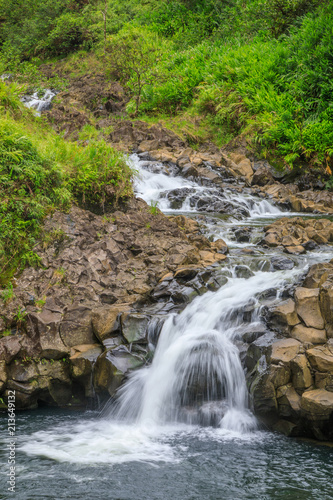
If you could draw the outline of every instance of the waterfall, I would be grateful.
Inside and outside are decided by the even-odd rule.
[[[26,107],[36,110],[36,114],[39,115],[43,111],[50,109],[52,100],[57,93],[49,89],[48,88],[40,98],[37,91],[30,96],[23,96],[21,100]]]
[[[200,212],[223,213],[227,208],[227,212],[241,215],[242,219],[247,218],[262,217],[283,214],[279,209],[267,200],[261,199],[244,190],[240,193],[234,191],[229,188],[221,190],[214,187],[208,187],[202,186],[192,180],[186,179],[179,175],[179,169],[169,169],[163,164],[159,162],[143,161],[134,153],[130,158],[132,165],[137,173],[134,185],[137,196],[143,198],[148,204],[157,203],[162,212],[180,212],[195,213]]]
[[[172,314],[163,325],[152,364],[132,374],[126,384],[120,389],[117,403],[111,412],[111,417],[143,425],[156,425],[179,422],[191,424],[212,425],[239,432],[248,432],[256,427],[255,419],[248,409],[248,399],[244,372],[240,361],[238,349],[233,342],[237,337],[239,329],[248,321],[242,313],[251,301],[254,310],[252,321],[258,321],[258,303],[254,296],[267,288],[280,286],[286,278],[291,276],[295,271],[272,273],[259,272],[249,279],[232,277],[218,292],[208,292],[204,296],[198,297],[179,315]]]

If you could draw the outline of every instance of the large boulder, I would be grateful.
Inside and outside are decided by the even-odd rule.
[[[292,380],[293,386],[297,392],[301,393],[313,385],[313,380],[311,372],[309,362],[308,364],[307,358],[305,354],[298,354],[295,358],[291,360],[290,364],[292,372]]]
[[[301,324],[297,324],[292,330],[291,333],[291,337],[292,337],[303,343],[322,344],[326,342],[327,338],[325,330],[318,330],[314,328],[308,328]]]
[[[111,337],[116,336],[120,333],[121,329],[120,324],[120,318],[123,312],[127,313],[130,309],[128,304],[118,304],[116,305],[107,305],[99,307],[93,310],[92,315],[92,325],[94,333],[98,339],[102,342]]]
[[[292,418],[296,418],[299,416],[301,408],[301,398],[299,394],[295,390],[291,383],[281,387],[277,389],[276,394],[279,412],[280,417]]]
[[[301,408],[303,416],[310,420],[314,421],[329,420],[333,413],[333,393],[322,389],[314,389],[316,390],[307,391],[303,393],[301,400]]]
[[[333,374],[333,348],[332,350],[326,345],[324,346],[320,346],[308,349],[306,353],[311,364],[315,369],[321,372],[327,372]]]
[[[131,353],[127,347],[123,346],[119,346],[102,354],[97,360],[94,371],[93,378],[95,390],[100,393],[114,396],[117,390],[123,382],[125,376],[131,371],[143,365],[144,361],[143,357],[137,354]]]
[[[316,329],[323,330],[325,326],[324,320],[320,310],[319,297],[319,289],[315,288],[311,289],[300,287],[295,290],[295,296],[297,313],[302,319],[307,327],[311,327]]]
[[[128,343],[137,342],[141,343],[146,341],[147,337],[147,329],[150,317],[146,315],[138,313],[124,313],[121,317],[121,327],[122,333],[124,337]]]
[[[300,323],[300,320],[297,314],[295,302],[291,299],[288,299],[280,303],[271,307],[268,311],[267,316],[267,320],[268,324],[272,329],[280,331],[284,333],[288,333],[293,327]]]
[[[299,354],[301,346],[300,342],[294,339],[289,338],[287,339],[283,339],[277,341],[272,344],[272,350],[270,358],[271,363],[276,364],[281,362],[287,364],[292,360]]]
[[[67,308],[60,326],[60,331],[61,337],[66,345],[70,347],[75,345],[96,343],[97,340],[94,334],[92,324],[92,312],[91,308],[80,305],[74,305]]]

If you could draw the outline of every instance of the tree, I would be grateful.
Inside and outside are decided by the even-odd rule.
[[[107,60],[108,68],[112,76],[128,86],[132,92],[135,99],[136,107],[135,114],[138,113],[142,95],[143,87],[150,85],[159,77],[155,69],[156,65],[160,59],[162,54],[162,43],[156,34],[152,33],[144,29],[131,26],[126,28],[116,35],[109,38],[106,48]]]

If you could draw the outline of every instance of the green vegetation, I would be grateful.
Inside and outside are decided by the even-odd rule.
[[[18,90],[17,86],[8,86],[0,81],[0,276],[8,278],[14,270],[27,264],[38,265],[39,260],[33,249],[41,232],[43,219],[56,208],[66,210],[74,202],[104,211],[106,203],[113,203],[132,194],[131,181],[132,172],[125,162],[123,155],[115,151],[102,140],[92,140],[85,146],[69,142],[58,136],[40,119],[35,117],[31,111],[23,108],[17,97]],[[62,235],[53,235],[54,239]]]
[[[101,70],[123,82],[132,98],[128,105],[128,113],[140,114],[149,121],[162,118],[165,124],[179,131],[182,121],[186,123],[187,135],[195,141],[212,139],[220,145],[237,134],[246,134],[263,155],[279,159],[288,167],[305,165],[323,167],[330,173],[332,150],[332,113],[333,73],[332,48],[333,7],[330,1],[320,0],[178,0],[165,1],[149,0],[100,0],[14,1],[0,0],[0,32],[1,58],[7,70],[14,68],[20,75],[29,73],[36,76],[30,67],[37,68],[45,59],[75,53],[80,49],[78,63],[81,73],[92,67]],[[83,175],[82,182],[86,183],[89,176]],[[96,155],[104,154],[99,148]]]
[[[194,148],[208,139],[221,146],[237,135],[244,135],[259,154],[288,168],[298,167],[305,171],[315,168],[327,174],[327,188],[332,188],[333,119],[333,4],[327,0],[131,0],[0,0],[0,72],[13,72],[17,82],[28,82],[33,89],[53,85],[63,88],[69,78],[95,72],[104,72],[109,79],[116,79],[124,85],[129,98],[127,112],[151,123],[160,122],[186,138]],[[131,194],[131,172],[120,155],[105,142],[100,131],[95,128],[93,120],[80,131],[78,142],[67,142],[53,132],[43,119],[35,118],[30,111],[22,109],[18,98],[23,89],[17,84],[8,85],[0,81],[0,276],[10,277],[14,269],[27,263],[38,265],[38,256],[33,252],[45,217],[55,209],[67,210],[73,202],[103,211],[106,205]],[[42,63],[51,63],[61,75],[52,80],[44,80]],[[46,244],[53,239],[44,235]]]

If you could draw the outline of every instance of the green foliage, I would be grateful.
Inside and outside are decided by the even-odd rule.
[[[6,287],[1,293],[0,295],[5,305],[12,299],[15,297],[12,283],[8,283]]]
[[[163,53],[162,49],[163,45],[161,40],[153,33],[146,30],[130,26],[123,30],[117,35],[115,35],[108,40],[106,46],[107,65],[112,77],[116,78],[127,85],[135,99],[135,113],[138,113],[142,94],[145,87],[157,79],[158,75],[152,70],[160,60]]]
[[[125,162],[123,155],[115,151],[103,140],[94,140],[85,146],[65,141],[46,126],[28,110],[22,108],[16,96],[16,87],[7,86],[0,81],[0,151],[0,276],[7,277],[18,267],[26,265],[39,265],[39,256],[33,251],[37,240],[41,235],[42,223],[46,215],[57,209],[65,210],[75,201],[89,207],[98,207],[102,211],[107,203],[116,203],[121,198],[125,198],[132,195],[131,178],[132,172]],[[61,235],[52,235],[59,238]]]
[[[158,209],[158,202],[155,202],[151,201],[150,206],[150,213],[153,215],[157,215],[159,210]]]
[[[14,1],[0,0],[0,17],[2,21],[0,25],[0,43],[2,47],[2,54],[6,61],[15,61],[25,60],[36,55],[62,55],[74,50],[83,45],[91,44],[95,37],[94,33],[89,28],[91,19],[88,1],[76,2],[69,0],[20,0]]]

